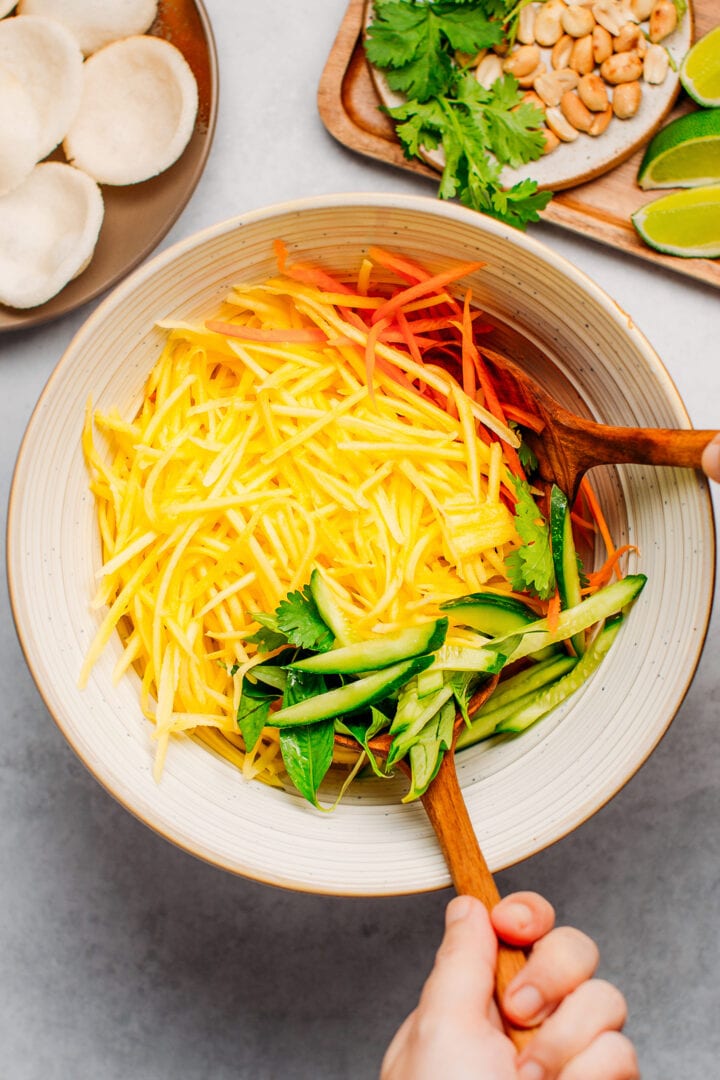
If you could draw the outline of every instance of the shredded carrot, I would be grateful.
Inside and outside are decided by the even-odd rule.
[[[544,421],[523,409],[513,404],[502,402],[500,406],[503,413],[506,418],[538,434],[542,433],[546,425]]]
[[[288,250],[286,244],[281,239],[277,238],[273,243],[273,248],[280,273],[284,272],[288,254]]]
[[[427,281],[431,276],[428,271],[405,256],[399,256],[373,244],[368,250],[368,257],[377,264],[395,272],[399,276],[410,281]]]
[[[600,588],[608,584],[614,571],[617,573],[619,561],[623,555],[630,551],[638,551],[637,546],[630,544],[625,544],[614,550],[600,569],[587,575],[589,584],[587,587],[581,590],[583,595],[587,595],[597,591]],[[618,577],[623,576],[618,573]]]
[[[547,606],[546,619],[547,617],[548,630],[552,633],[557,629],[559,622],[559,617],[561,606],[561,600],[559,591],[556,587],[554,594],[549,599]]]
[[[598,500],[586,477],[583,477],[580,484],[580,488],[586,501],[609,556],[613,555],[615,551],[615,546]]]
[[[397,321],[400,332],[405,342],[412,357],[419,364],[423,363],[419,345],[416,337],[415,328],[411,326],[402,308],[397,311]]]
[[[372,321],[376,322],[383,318],[388,318],[399,308],[404,306],[409,302],[432,293],[436,293],[447,285],[481,268],[484,264],[480,262],[464,263],[432,276],[416,284],[398,292],[373,314]],[[457,304],[453,302],[456,309]]]

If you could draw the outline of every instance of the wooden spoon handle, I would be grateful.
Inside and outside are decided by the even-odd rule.
[[[719,432],[710,430],[614,427],[582,421],[584,448],[588,458],[593,457],[593,464],[616,464],[627,463],[682,467],[700,469],[703,449]]]
[[[437,775],[422,798],[424,807],[438,839],[458,894],[475,896],[490,910],[499,902],[500,894],[479,846],[458,782],[453,753],[446,753]],[[524,951],[499,941],[495,995],[501,1014],[500,1002],[507,985],[524,966],[526,959]],[[506,1033],[518,1050],[522,1049],[535,1033],[532,1029],[516,1028],[503,1016]]]

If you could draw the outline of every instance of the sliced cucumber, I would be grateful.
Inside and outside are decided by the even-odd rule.
[[[310,583],[310,588],[313,599],[323,620],[331,630],[337,643],[341,646],[346,646],[357,640],[357,636],[352,629],[345,614],[339,606],[330,589],[316,568],[311,572]]]
[[[374,671],[413,657],[433,652],[443,644],[447,632],[448,620],[443,618],[392,634],[358,642],[311,656],[290,665],[294,670],[327,674],[354,674],[367,671]]]
[[[576,665],[578,658],[562,653],[534,665],[500,682],[483,709],[478,712],[478,716],[515,701],[528,694],[544,687],[565,675]]]
[[[434,656],[426,655],[401,662],[337,688],[299,702],[271,713],[268,722],[269,726],[280,728],[311,723],[352,713],[380,702],[402,686],[412,677],[432,664]]]
[[[494,637],[508,634],[537,619],[535,613],[524,603],[517,598],[489,592],[478,592],[449,601],[441,605],[441,610],[446,612],[452,624],[465,626],[475,630],[489,637]]]
[[[417,690],[418,698],[422,699],[438,691],[443,687],[445,678],[443,671],[433,668],[417,675]]]
[[[578,605],[582,599],[578,559],[573,537],[569,503],[565,493],[556,485],[552,486],[550,498],[550,521],[551,545],[554,569],[562,607],[566,609]],[[583,632],[572,636],[571,641],[575,653],[579,656],[585,652],[585,637]]]
[[[521,639],[517,635],[502,639],[506,644],[507,648],[505,652],[493,648],[482,646],[477,647],[444,645],[436,653],[433,670],[460,672],[478,672],[492,674],[499,672],[505,665],[511,657],[512,650],[518,645]]]
[[[595,624],[619,612],[634,600],[647,582],[645,574],[634,574],[606,586],[573,607],[559,613],[556,630],[549,631],[547,619],[541,619],[529,624],[517,633],[522,635],[510,657],[512,661],[534,654],[548,645],[570,638]],[[494,640],[493,647],[502,653],[504,642],[510,643],[518,634]]]
[[[497,734],[518,733],[523,731],[575,693],[600,664],[614,641],[623,619],[623,615],[616,615],[606,623],[582,658],[575,661],[571,671],[544,688],[527,693],[515,701],[507,701],[497,708],[480,713],[470,727],[461,731],[456,744],[458,750]]]
[[[623,621],[623,615],[617,615],[607,622],[571,672],[543,691],[535,695],[530,695],[528,700],[518,709],[499,724],[496,729],[497,733],[508,732],[522,732],[542,716],[574,694],[598,667],[606,655],[615,639]]]

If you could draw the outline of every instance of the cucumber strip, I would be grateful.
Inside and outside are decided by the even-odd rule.
[[[411,772],[411,786],[401,802],[406,803],[422,796],[436,775],[445,754],[450,748],[452,743],[455,715],[454,705],[448,701],[420,735],[409,750],[409,757]]]
[[[270,714],[268,725],[279,728],[303,725],[355,712],[379,702],[401,687],[412,677],[432,664],[433,656],[427,655],[407,660],[337,688],[280,709]]]
[[[520,635],[521,639],[509,658],[513,661],[534,654],[549,645],[565,640],[620,611],[633,601],[643,588],[647,580],[645,574],[634,574],[609,584],[573,607],[559,613],[557,629],[549,632],[547,619],[540,619],[507,638],[508,642]],[[505,639],[501,638],[493,641],[493,647],[502,652]]]
[[[543,689],[529,693],[514,702],[510,702],[500,708],[478,716],[469,729],[461,731],[456,744],[458,750],[474,744],[492,735],[522,732],[576,692],[601,663],[613,642],[624,618],[618,614],[604,626],[582,658],[577,661],[570,672]]]
[[[623,616],[619,615],[608,621],[576,665],[572,672],[562,678],[552,686],[541,692],[512,715],[498,725],[496,729],[498,734],[508,732],[518,733],[524,731],[539,718],[574,694],[598,667],[606,655],[615,639],[623,621]]]
[[[417,677],[417,690],[418,698],[424,698],[443,688],[444,682],[444,673],[438,669],[431,668],[426,671],[421,673]]]
[[[357,635],[352,629],[345,614],[339,606],[329,587],[320,574],[315,568],[310,575],[310,590],[321,617],[333,633],[336,641],[340,646],[347,646],[358,640]]]
[[[565,609],[578,605],[582,599],[578,559],[573,536],[570,509],[567,497],[557,485],[552,486],[550,498],[550,521],[551,547],[556,580],[562,606]],[[572,636],[571,642],[576,655],[581,656],[585,650],[585,637],[583,632]]]
[[[510,633],[535,620],[536,615],[528,606],[517,598],[489,592],[478,592],[449,601],[441,605],[441,610],[447,613],[453,625],[466,626],[490,637],[494,637]]]
[[[352,674],[381,669],[402,661],[437,650],[444,642],[447,630],[448,621],[444,618],[391,634],[358,642],[311,656],[290,665],[294,670],[326,674]]]
[[[499,652],[495,648],[464,646],[442,646],[436,653],[433,670],[461,672],[466,671],[493,674],[500,671],[511,657],[511,644],[518,645],[520,638],[513,636],[507,639],[507,653]]]
[[[477,716],[483,715],[520,698],[533,691],[538,690],[566,674],[576,665],[578,659],[565,653],[555,656],[524,670],[500,683],[482,710],[478,710]]]
[[[395,735],[388,754],[386,768],[391,768],[394,763],[403,757],[416,743],[424,729],[453,698],[452,687],[446,686],[431,698],[425,700],[428,702],[414,718],[400,728],[391,727],[390,733]],[[452,702],[452,711],[455,716],[455,706]]]

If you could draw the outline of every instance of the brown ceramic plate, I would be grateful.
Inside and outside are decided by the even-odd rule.
[[[142,183],[124,187],[104,186],[105,216],[97,245],[91,262],[85,270],[49,301],[34,308],[21,310],[0,305],[0,332],[39,325],[72,311],[107,290],[139,263],[153,250],[173,225],[189,200],[201,176],[211,147],[216,119],[218,91],[217,57],[210,21],[201,0],[160,0],[157,18],[149,32],[168,40],[183,53],[197,80],[199,96],[199,106],[193,135],[183,154],[173,166],[158,176]],[[51,156],[63,161],[62,151],[57,151]]]

